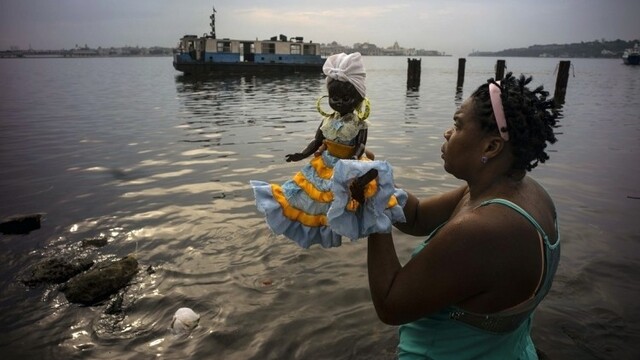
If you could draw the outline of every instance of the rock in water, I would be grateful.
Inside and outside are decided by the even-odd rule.
[[[40,229],[40,225],[42,214],[32,214],[28,215],[24,215],[16,216],[9,218],[5,220],[0,223],[0,233],[8,235],[11,234],[27,234],[34,230]]]
[[[33,286],[42,283],[49,283],[58,284],[63,283],[78,274],[89,269],[95,263],[88,259],[83,259],[72,261],[71,262],[61,258],[52,258],[43,261],[34,266],[29,276],[22,280],[26,285]]]
[[[172,332],[177,335],[186,335],[190,333],[199,323],[200,315],[196,313],[190,308],[184,307],[177,310],[172,320],[171,327]]]
[[[69,302],[87,305],[93,305],[101,301],[106,299],[111,295],[115,293],[128,284],[131,279],[138,271],[138,263],[134,256],[130,255],[120,260],[106,265],[99,265],[71,279],[62,290]]]

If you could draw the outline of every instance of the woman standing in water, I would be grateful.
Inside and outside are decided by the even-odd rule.
[[[537,354],[530,337],[533,312],[549,291],[558,265],[560,250],[555,206],[549,194],[527,173],[549,158],[545,150],[547,143],[556,143],[554,128],[560,115],[542,87],[531,90],[527,86],[532,79],[508,75],[501,81],[491,80],[479,87],[454,115],[453,126],[444,133],[445,142],[441,148],[445,171],[466,182],[458,189],[420,200],[410,194],[404,209],[407,222],[394,224],[402,232],[427,239],[416,248],[411,259],[403,267],[398,259],[391,234],[371,234],[368,239],[368,263],[369,283],[374,305],[379,318],[387,324],[400,325],[399,359],[537,359]]]

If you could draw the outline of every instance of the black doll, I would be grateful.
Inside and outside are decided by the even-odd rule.
[[[356,239],[364,234],[360,229],[363,223],[373,224],[376,229],[381,215],[387,208],[387,204],[393,192],[393,184],[390,176],[385,177],[382,185],[388,195],[384,200],[376,197],[380,184],[374,180],[380,170],[383,175],[390,175],[390,165],[372,160],[374,155],[365,150],[370,104],[365,95],[364,80],[366,76],[360,53],[349,54],[330,55],[322,69],[327,76],[328,95],[317,100],[317,108],[323,119],[314,138],[303,151],[284,156],[287,162],[299,161],[313,155],[312,159],[290,180],[280,185],[251,180],[259,211],[266,215],[267,224],[277,234],[283,234],[304,248],[318,243],[323,247],[340,246],[343,235]],[[356,167],[376,167],[376,171],[363,178],[362,183],[368,185],[356,187],[362,191],[357,195],[341,191],[340,199],[334,199],[332,188],[334,175],[340,177],[346,174],[334,174],[334,167],[343,161],[357,162]],[[345,231],[338,233],[332,227],[328,214],[334,203],[340,204],[339,209],[332,208],[338,220],[334,227]],[[320,104],[326,96],[333,113],[327,113],[322,110]],[[401,214],[403,210],[396,205],[394,211]],[[376,206],[374,210],[373,201],[366,200],[376,198]],[[385,223],[385,228],[390,228],[390,224]]]
[[[333,155],[342,158],[360,159],[364,153],[367,139],[367,131],[368,123],[366,119],[369,113],[370,106],[368,100],[361,95],[353,84],[328,77],[327,84],[329,106],[334,110],[334,114],[327,114],[320,108],[320,102],[325,96],[318,99],[317,109],[324,118],[317,130],[314,138],[302,152],[285,155],[286,161],[299,161],[313,154],[317,155],[327,148],[325,141],[339,143],[351,148],[350,152],[346,147],[342,152]],[[365,108],[365,113],[358,112],[363,104]],[[367,155],[369,159],[373,159],[373,154],[368,151]]]

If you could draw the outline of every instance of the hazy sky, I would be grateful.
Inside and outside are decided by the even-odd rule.
[[[618,39],[631,40],[640,38],[640,0],[371,0],[365,1],[331,0],[316,1],[302,0],[231,0],[221,1],[199,0],[0,0],[0,51],[14,45],[24,49],[70,49],[76,45],[93,47],[150,46],[174,47],[183,34],[201,35],[210,31],[209,20],[212,4],[217,8],[216,29],[218,38],[246,39],[266,39],[276,35],[303,36],[306,41],[328,43],[333,41],[350,46],[356,43],[369,42],[382,47],[389,47],[396,41],[403,47],[443,51],[453,55],[464,56],[473,50],[492,51],[538,44],[569,43],[599,39],[613,40]]]

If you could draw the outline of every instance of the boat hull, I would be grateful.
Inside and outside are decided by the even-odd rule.
[[[273,63],[214,63],[210,62],[194,63],[181,63],[173,61],[173,65],[175,69],[182,72],[186,75],[232,74],[279,73],[313,73],[322,74],[322,64],[295,64]]]
[[[624,64],[629,65],[640,65],[640,54],[634,54],[632,55],[624,56],[623,59]]]

